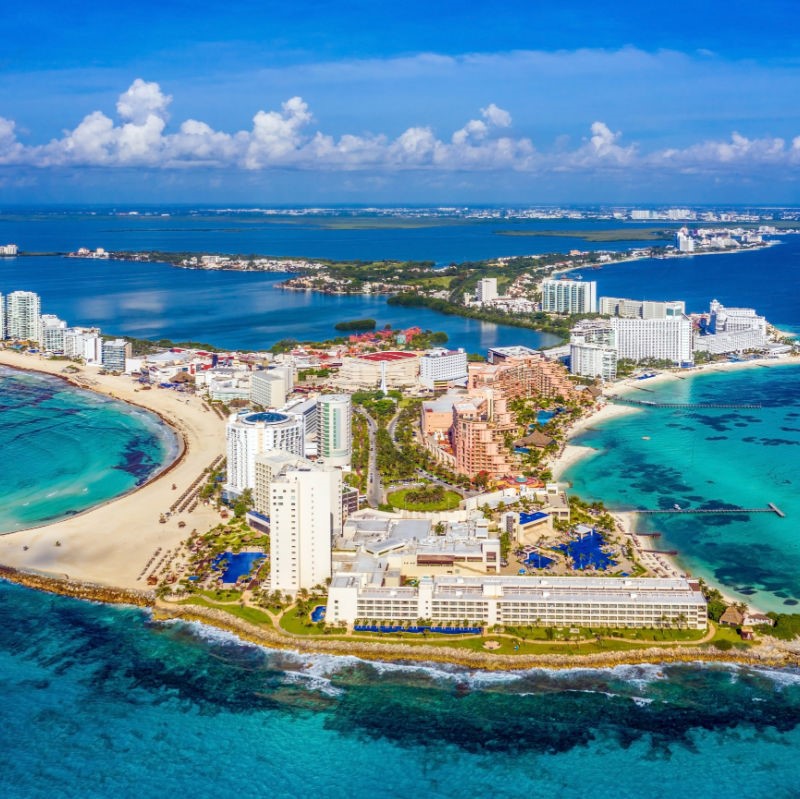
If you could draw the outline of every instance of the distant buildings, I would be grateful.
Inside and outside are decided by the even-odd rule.
[[[344,357],[337,379],[337,384],[346,390],[373,389],[383,386],[389,389],[399,389],[411,387],[417,384],[419,372],[419,356],[415,353],[403,351],[382,351],[353,357]]]
[[[677,317],[685,314],[685,301],[657,301],[637,300],[609,297],[600,297],[598,304],[598,312],[603,315],[617,316],[623,318],[661,319],[669,317]]]
[[[318,456],[326,466],[350,469],[352,450],[352,434],[351,430],[352,418],[351,397],[347,394],[320,395],[317,402]]]
[[[545,278],[542,283],[542,310],[546,312],[569,314],[580,314],[593,313],[597,311],[596,292],[596,282],[549,278]]]
[[[490,302],[498,297],[497,278],[483,278],[478,281],[476,292],[476,301],[481,304]]]
[[[4,245],[0,245],[0,256],[10,256],[12,257],[18,255],[18,246],[15,244],[8,244]]]

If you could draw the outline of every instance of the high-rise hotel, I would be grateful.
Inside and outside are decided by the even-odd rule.
[[[542,310],[546,312],[569,314],[595,313],[597,309],[596,290],[596,282],[563,279],[545,278],[542,283]]]

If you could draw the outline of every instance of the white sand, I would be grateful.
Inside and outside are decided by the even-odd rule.
[[[606,422],[612,419],[627,415],[642,412],[642,409],[633,406],[619,405],[608,403],[589,415],[581,418],[570,428],[568,435],[568,441],[586,429]],[[550,466],[554,480],[558,480],[565,471],[582,459],[598,452],[591,447],[574,445],[567,443],[558,454]]]
[[[146,589],[146,581],[136,579],[157,549],[162,548],[155,565],[166,550],[176,547],[194,528],[203,533],[219,521],[218,512],[201,504],[191,513],[174,514],[164,525],[158,519],[217,456],[224,454],[225,423],[197,397],[187,397],[171,390],[141,390],[131,378],[99,375],[95,370],[82,368],[75,377],[92,390],[135,404],[157,413],[179,433],[184,443],[184,452],[174,466],[138,490],[74,517],[45,526],[0,536],[0,562],[8,566],[117,587]],[[0,364],[60,375],[68,363],[9,351],[0,351]],[[185,521],[185,529],[177,527],[180,520]]]

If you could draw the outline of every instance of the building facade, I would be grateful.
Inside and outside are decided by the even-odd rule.
[[[317,401],[318,453],[319,459],[328,466],[349,469],[351,464],[352,448],[352,405],[350,395],[346,394],[321,395]]]
[[[102,367],[108,371],[124,373],[126,369],[126,360],[130,358],[132,353],[132,345],[123,339],[118,339],[102,341]]]
[[[265,408],[279,408],[286,403],[288,388],[285,370],[268,369],[253,372],[250,379],[250,389],[249,398],[253,403]]]
[[[331,553],[333,536],[341,534],[342,520],[342,496],[341,473],[337,468],[288,468],[270,483],[270,551],[271,563],[270,584],[272,589],[292,593],[323,584],[331,577]]]
[[[41,330],[41,305],[39,295],[33,292],[25,291],[14,291],[7,295],[6,302],[5,325],[6,337],[13,340],[38,342]]]
[[[683,579],[645,578],[540,577],[461,577],[447,576],[421,578],[418,587],[394,587],[376,583],[372,575],[365,573],[338,573],[332,578],[327,605],[327,618],[331,623],[352,624],[358,619],[398,622],[428,619],[435,623],[461,623],[465,620],[485,627],[530,625],[559,628],[578,627],[600,628],[659,628],[672,627],[701,630],[707,627],[707,605],[698,585]]]
[[[283,450],[294,455],[302,457],[304,453],[304,446],[302,422],[280,413],[266,412],[246,412],[231,415],[226,425],[227,479],[225,489],[229,494],[237,496],[247,489],[255,489],[255,461],[257,456],[272,450]]]
[[[463,349],[451,350],[441,348],[432,350],[421,357],[419,362],[420,368],[419,381],[422,386],[432,390],[436,388],[445,388],[448,383],[465,380],[467,376],[467,355]]]
[[[542,310],[546,312],[569,314],[595,313],[597,309],[596,290],[596,281],[588,281],[568,280],[549,278],[545,278],[542,283]]]
[[[609,323],[616,335],[617,354],[619,359],[626,359],[634,361],[655,360],[671,361],[676,364],[691,364],[693,360],[693,328],[691,320],[684,316],[659,319],[632,319],[616,317],[612,318]]]

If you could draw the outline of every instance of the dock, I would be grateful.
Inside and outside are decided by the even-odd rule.
[[[786,514],[779,509],[774,503],[768,503],[767,507],[753,508],[682,508],[660,509],[637,509],[632,512],[651,515],[658,514],[742,514],[773,513],[781,518],[785,518]]]
[[[756,410],[764,407],[760,404],[754,403],[664,403],[645,400],[636,400],[612,396],[608,398],[614,403],[653,408],[680,409],[747,409]]]

